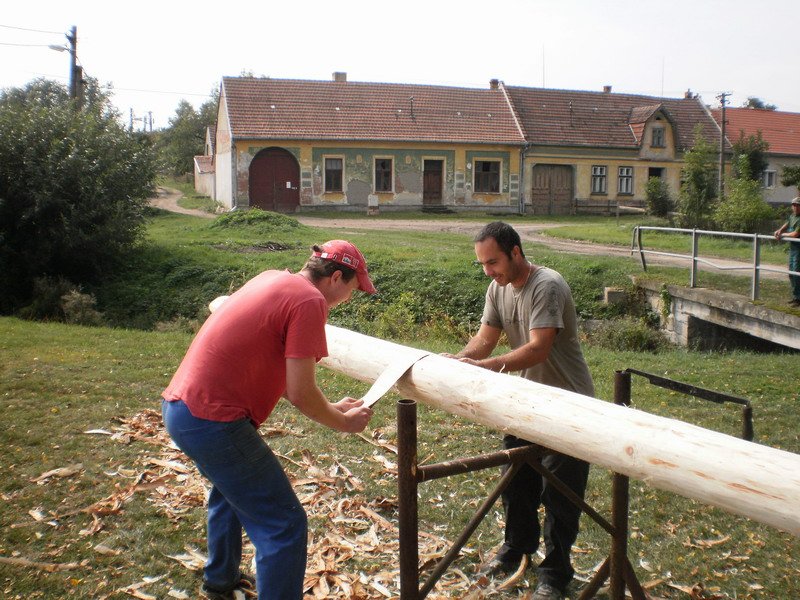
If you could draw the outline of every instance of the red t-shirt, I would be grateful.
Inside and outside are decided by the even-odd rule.
[[[327,355],[325,328],[329,308],[321,292],[302,275],[270,270],[257,275],[231,296],[207,319],[190,346],[181,364],[163,394],[166,401],[183,400],[196,418],[226,422],[247,418],[258,426],[265,421],[285,391],[286,383],[286,358],[313,358],[319,360]]]

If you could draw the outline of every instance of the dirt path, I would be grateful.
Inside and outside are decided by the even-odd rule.
[[[178,190],[159,186],[157,189],[157,195],[149,200],[151,206],[172,212],[208,218],[214,218],[216,215],[202,210],[188,209],[179,206],[178,201],[184,194]]]
[[[387,219],[379,217],[372,217],[339,219],[323,218],[297,214],[293,215],[300,223],[314,227],[340,230],[343,237],[352,232],[363,230],[378,230],[387,231],[410,230],[459,234],[472,237],[479,231],[483,224],[475,221],[406,219]],[[544,222],[513,225],[523,240],[541,244],[555,251],[574,254],[628,258],[641,270],[639,255],[631,255],[629,247],[600,244],[551,237],[542,232],[548,229],[561,226],[561,224]],[[213,219],[216,215],[203,211],[183,208],[178,205],[178,201],[184,194],[171,188],[159,187],[157,196],[150,200],[152,205],[169,211]],[[676,257],[646,255],[647,265],[674,266],[686,268],[688,275],[689,260]],[[748,263],[721,259],[713,259],[715,264],[726,268],[748,266]],[[787,275],[763,271],[761,277],[773,279],[785,279]],[[715,267],[699,264],[700,270],[719,271]],[[748,275],[748,270],[730,271],[735,274]],[[765,265],[774,268],[784,268],[784,266]]]

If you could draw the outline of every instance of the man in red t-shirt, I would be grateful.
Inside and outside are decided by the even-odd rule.
[[[329,309],[349,300],[355,288],[371,294],[376,291],[369,277],[365,259],[353,243],[335,239],[315,248],[301,272],[267,271],[255,276],[216,309],[199,331],[163,395],[162,409],[166,428],[178,447],[186,453],[212,485],[208,501],[208,555],[201,592],[212,600],[232,599],[237,589],[257,587],[259,599],[301,599],[307,549],[307,518],[280,464],[257,430],[283,395],[306,416],[335,430],[357,433],[365,428],[373,412],[356,399],[348,397],[331,404],[316,384],[315,363],[328,354],[324,329]],[[256,578],[241,573],[242,527],[256,548]]]

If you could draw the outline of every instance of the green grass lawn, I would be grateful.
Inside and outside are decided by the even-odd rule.
[[[191,338],[188,334],[145,332],[39,323],[4,318],[0,320],[1,406],[5,420],[0,439],[6,457],[0,467],[0,556],[56,565],[73,564],[72,570],[51,572],[0,562],[0,584],[6,598],[100,597],[152,577],[165,576],[141,589],[157,598],[166,598],[170,590],[195,590],[199,576],[172,558],[192,548],[203,549],[203,508],[189,502],[179,516],[167,510],[164,498],[182,486],[176,479],[152,485],[152,459],[159,459],[161,448],[143,438],[119,439],[86,431],[112,431],[144,409],[158,409],[158,398]],[[686,598],[678,588],[700,583],[723,598],[792,598],[800,595],[795,558],[800,550],[797,538],[636,481],[631,481],[631,559],[642,582],[653,584],[652,592],[660,598]],[[604,351],[587,346],[587,357],[597,384],[599,399],[610,400],[615,369],[635,368],[749,398],[754,407],[757,442],[795,452],[800,451],[800,427],[794,382],[785,376],[797,361],[793,355],[701,354],[678,349],[655,355]],[[306,420],[287,403],[282,403],[268,423],[269,442],[295,476],[307,475],[301,467],[312,456],[317,468],[327,473],[338,464],[350,470],[361,487],[349,493],[378,508],[386,519],[396,519],[395,478],[385,464],[397,459],[384,446],[394,444],[394,394],[381,402],[365,437],[334,433]],[[491,471],[422,484],[420,502],[422,531],[453,540],[496,480],[497,472]],[[419,460],[434,462],[493,451],[499,447],[499,433],[420,405],[419,416]],[[634,376],[634,407],[736,435],[740,426],[738,411],[659,390]],[[607,535],[586,517],[574,554],[579,573],[589,574],[609,551]],[[465,573],[500,541],[499,507],[494,508],[456,565]],[[322,369],[318,380],[331,398],[362,394],[368,385]],[[587,500],[606,516],[610,506],[610,473],[594,467]],[[387,567],[372,555],[354,556],[341,567],[344,572],[378,577]],[[313,512],[310,520],[316,543],[330,535],[331,521],[325,510]],[[86,509],[138,484],[142,487],[115,508],[93,513]],[[43,472],[82,464],[77,474],[34,482]],[[437,351],[449,346],[441,343],[430,348]],[[366,440],[381,440],[383,448]]]
[[[549,236],[586,241],[596,243],[617,245],[630,248],[632,243],[633,233],[636,226],[671,227],[666,220],[648,216],[627,215],[618,217],[572,217],[562,226],[544,231]],[[716,257],[752,262],[753,252],[753,240],[726,238],[708,234],[701,235],[698,247],[699,256],[707,258]],[[645,249],[662,251],[691,256],[692,243],[690,234],[676,232],[642,231],[642,244]],[[786,265],[788,258],[787,242],[783,242],[762,240],[761,261],[768,264]]]
[[[191,340],[190,329],[207,316],[207,301],[240,286],[248,277],[266,268],[301,268],[311,244],[342,235],[341,231],[309,228],[279,217],[239,225],[155,211],[145,246],[97,290],[98,306],[118,327],[94,328],[0,318],[0,408],[5,419],[0,435],[4,456],[0,464],[0,597],[13,598],[183,597],[193,597],[200,580],[196,562],[186,558],[193,549],[205,550],[202,488],[196,475],[172,469],[179,457],[167,447],[158,426],[158,399]],[[308,421],[284,401],[261,430],[283,461],[307,507],[313,536],[309,575],[357,580],[363,598],[385,598],[377,584],[396,596],[396,478],[392,470],[396,394],[381,401],[365,436],[337,434]],[[720,599],[800,598],[799,540],[793,536],[632,480],[630,557],[638,576],[656,598],[687,598],[690,587],[699,584]],[[455,336],[475,327],[487,281],[473,261],[471,240],[451,233],[347,232],[365,253],[381,296],[360,298],[331,312],[331,322],[438,352],[459,348]],[[800,419],[793,373],[797,354],[701,353],[676,348],[658,353],[606,351],[592,344],[591,335],[584,346],[601,401],[611,400],[614,370],[634,368],[750,399],[754,407],[756,443],[800,453]],[[496,470],[421,484],[420,515],[426,548],[456,536],[497,479]],[[640,270],[624,259],[570,256],[535,247],[537,260],[564,273],[583,317],[616,317],[599,303],[603,285],[629,285],[629,275]],[[500,433],[424,406],[419,407],[419,459],[429,463],[498,450]],[[735,435],[740,431],[739,410],[666,392],[633,377],[634,408]],[[496,506],[468,545],[438,597],[463,597],[476,564],[501,541],[501,510]],[[574,554],[579,576],[587,578],[610,551],[606,534],[585,517]],[[368,385],[320,368],[319,383],[332,399],[363,394]],[[610,473],[596,466],[592,472],[587,500],[606,516],[610,507]],[[706,281],[722,289],[746,288],[746,279],[709,275]],[[648,276],[685,281],[685,269],[651,269]],[[786,282],[764,282],[768,298],[786,296]],[[335,569],[319,567],[323,556],[340,558]],[[530,574],[519,591],[509,596],[523,595],[535,579]],[[173,325],[148,332],[156,322]]]

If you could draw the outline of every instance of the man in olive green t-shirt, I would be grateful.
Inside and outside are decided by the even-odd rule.
[[[527,379],[589,396],[594,396],[594,385],[579,343],[576,313],[570,289],[561,275],[552,269],[532,264],[525,257],[518,234],[509,224],[494,222],[485,226],[475,238],[475,254],[486,275],[493,279],[488,288],[480,330],[461,351],[450,357],[498,372],[518,372]],[[539,505],[545,506],[544,529],[545,557],[537,569],[537,585],[532,600],[560,600],[574,574],[570,558],[571,548],[577,537],[581,510],[569,501],[528,465],[521,468],[502,495],[506,522],[504,543],[496,555],[480,571],[488,576],[517,571],[524,555],[536,553],[542,531],[538,517]],[[588,462],[553,452],[542,459],[542,463],[580,497],[584,496],[589,470]],[[529,445],[528,441],[507,434],[503,441],[506,449]],[[491,356],[504,332],[512,351],[499,355]]]
[[[792,213],[787,220],[774,234],[777,239],[788,238],[796,238],[800,237],[800,196],[793,198],[791,203]],[[789,271],[800,272],[800,242],[789,242]],[[800,306],[800,276],[790,274],[789,277],[792,289],[793,297],[789,304],[793,306]]]

